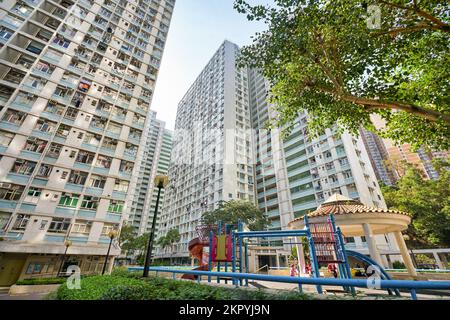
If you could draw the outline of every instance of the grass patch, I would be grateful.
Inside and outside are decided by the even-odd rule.
[[[175,280],[157,277],[151,277],[147,279],[140,279],[137,274],[125,276],[114,275],[108,276],[94,276],[81,279],[81,289],[77,290],[70,290],[65,286],[61,286],[56,293],[56,299],[61,300],[311,300],[312,296],[293,291],[276,293],[271,293],[261,290],[251,290],[228,288],[199,284],[195,282]]]

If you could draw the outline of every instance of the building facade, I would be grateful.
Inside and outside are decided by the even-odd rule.
[[[175,0],[54,0],[5,0],[0,5],[0,218],[1,223],[0,260],[0,285],[10,284],[19,278],[55,275],[62,266],[63,272],[68,264],[78,265],[83,273],[93,273],[101,271],[110,239],[110,230],[119,229],[129,215],[137,180],[138,165],[143,157],[142,133],[149,126],[149,110]],[[67,240],[71,241],[66,260],[62,262],[61,255],[66,249]],[[114,242],[110,255],[115,256],[121,251]]]
[[[312,137],[307,130],[307,114],[300,114],[291,134],[284,140],[279,130],[265,130],[266,122],[277,115],[268,100],[269,84],[257,70],[236,70],[234,62],[239,51],[237,46],[226,40],[179,105],[171,164],[169,171],[171,182],[161,220],[161,230],[178,228],[182,236],[180,244],[176,246],[176,251],[159,252],[159,257],[176,256],[188,259],[187,242],[196,237],[195,228],[199,223],[203,212],[213,209],[218,201],[239,198],[248,199],[255,202],[261,210],[265,211],[271,222],[269,230],[286,229],[289,222],[295,218],[314,210],[331,195],[337,193],[359,200],[368,205],[385,208],[386,206],[364,144],[361,138],[354,137],[347,133],[338,134],[336,128],[327,129],[320,137]],[[210,148],[215,151],[215,163],[221,161],[231,168],[228,172],[220,167],[211,168],[178,163],[196,158],[198,151],[204,157]],[[232,152],[222,149],[223,140],[213,140],[217,136],[227,136],[226,129],[236,133]],[[349,246],[363,252],[368,250],[363,238],[348,238]],[[380,236],[378,245],[386,250],[395,249],[395,243]],[[236,150],[247,150],[241,158],[231,159],[237,164],[233,167],[226,162]],[[200,130],[196,133],[191,125],[200,121]],[[209,126],[222,129],[213,133],[206,130]],[[210,103],[216,107],[219,100],[218,109],[209,108]],[[250,139],[247,136],[246,128],[250,128]],[[224,73],[225,80],[217,82]],[[238,143],[239,138],[243,140],[244,144]],[[221,66],[221,56],[225,60]],[[240,92],[245,96],[240,100]],[[284,243],[279,239],[282,248]],[[194,137],[188,139],[190,133]]]
[[[146,137],[145,147],[143,151],[142,161],[139,166],[136,189],[131,207],[130,214],[127,223],[133,226],[137,235],[141,235],[150,231],[156,204],[157,190],[154,185],[154,178],[158,175],[167,175],[170,159],[170,155],[172,147],[172,131],[165,129],[165,122],[156,119],[156,112],[151,111],[149,124]],[[162,205],[164,201],[164,190],[161,190],[160,201],[158,208],[159,214],[162,209]]]
[[[196,236],[195,228],[200,222],[202,213],[217,208],[220,201],[238,199],[254,200],[252,140],[250,129],[250,115],[248,93],[248,70],[236,68],[236,58],[240,48],[226,40],[217,51],[178,105],[171,161],[169,169],[169,185],[166,189],[166,198],[159,226],[159,234],[163,235],[171,229],[178,229],[181,237],[180,243],[170,248],[170,252],[158,250],[156,257],[169,255],[187,260],[189,256],[187,245],[189,241]]]

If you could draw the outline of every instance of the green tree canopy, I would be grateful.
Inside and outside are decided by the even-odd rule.
[[[275,0],[275,6],[251,5],[244,0],[235,0],[234,7],[240,12],[247,15],[248,20],[265,21],[269,30],[256,34],[252,44],[243,48],[239,64],[259,69],[272,85],[271,96],[279,117],[270,122],[270,127],[283,127],[287,133],[295,122],[300,111],[307,111],[310,116],[309,125],[313,134],[337,124],[340,129],[346,129],[357,136],[361,125],[370,130],[375,130],[370,118],[371,114],[378,114],[385,122],[385,128],[378,132],[381,136],[405,143],[410,143],[415,147],[426,145],[445,150],[450,146],[449,74],[450,64],[448,51],[450,24],[448,2],[443,0],[375,0],[368,2],[357,0]],[[377,8],[380,8],[380,28],[373,28],[367,22],[377,19]]]
[[[143,235],[138,236],[136,231],[134,227],[130,225],[126,224],[122,226],[118,240],[119,244],[121,248],[126,254],[136,252],[143,252],[146,248],[149,238],[149,233],[141,234]]]
[[[435,180],[424,180],[421,173],[417,168],[410,166],[406,169],[405,174],[397,183],[395,186],[383,186],[382,189],[384,197],[388,206],[412,214],[412,223],[407,232],[413,246],[427,246],[431,245],[440,246],[450,246],[450,173],[449,169],[450,165],[450,161],[435,160],[434,166],[439,171],[439,179]]]
[[[162,236],[158,239],[157,244],[161,246],[161,248],[164,248],[172,245],[180,240],[180,234],[178,230],[179,229],[170,229],[166,234],[165,236]]]
[[[222,201],[217,209],[204,213],[202,217],[203,223],[210,225],[216,224],[219,220],[223,223],[230,224],[237,224],[239,220],[247,225],[250,230],[264,230],[270,223],[264,212],[259,209],[256,205],[249,201],[239,200],[231,200],[229,201]]]

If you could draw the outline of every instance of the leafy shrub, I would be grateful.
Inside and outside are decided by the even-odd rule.
[[[34,279],[26,279],[20,280],[16,282],[16,285],[44,285],[57,284],[61,284],[66,282],[66,279],[64,278],[36,278]]]
[[[399,261],[394,261],[393,264],[393,269],[404,269],[406,268],[405,264]]]
[[[311,299],[311,297],[294,291],[273,294],[260,290],[249,290],[219,287],[200,284],[193,282],[151,277],[147,279],[137,279],[130,276],[126,277],[114,276],[93,276],[82,280],[81,285],[81,290],[69,290],[65,286],[61,286],[57,293],[57,299],[64,300],[91,300],[95,299],[106,300],[265,300],[269,299],[290,300],[294,299],[299,300]]]
[[[121,277],[136,278],[136,279],[142,277],[142,271],[130,271],[129,272],[128,267],[122,266],[123,267],[118,267],[114,268],[112,272],[111,271],[111,276]]]

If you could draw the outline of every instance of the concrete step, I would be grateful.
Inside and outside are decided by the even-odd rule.
[[[0,294],[8,294],[10,289],[10,287],[0,287]]]

